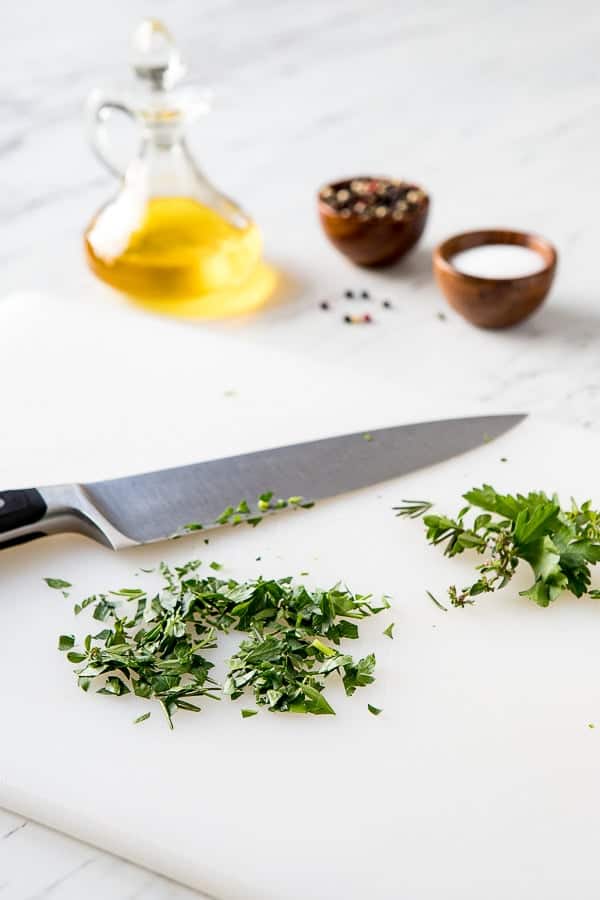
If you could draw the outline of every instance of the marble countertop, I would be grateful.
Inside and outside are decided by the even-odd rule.
[[[268,256],[284,274],[277,301],[254,318],[189,326],[242,334],[250,342],[288,347],[306,366],[317,358],[397,385],[399,419],[524,409],[591,429],[600,428],[600,364],[596,347],[599,327],[595,265],[597,146],[600,135],[600,103],[596,86],[600,11],[591,0],[480,3],[473,0],[416,4],[395,0],[311,0],[299,5],[264,0],[207,0],[199,5],[180,0],[107,0],[102,4],[21,0],[3,18],[5,64],[0,99],[0,195],[2,294],[21,289],[45,290],[82,303],[108,289],[94,281],[82,261],[81,234],[89,218],[115,187],[89,151],[82,130],[82,101],[90,88],[127,77],[128,34],[139,18],[153,13],[164,18],[178,37],[194,74],[215,90],[215,112],[194,129],[193,147],[207,173],[252,212],[264,231]],[[453,231],[496,225],[538,231],[556,244],[560,255],[559,273],[547,305],[526,323],[507,332],[481,332],[447,309],[431,277],[431,249]],[[69,900],[85,895],[91,900],[164,900],[198,895],[133,866],[9,814],[0,812],[0,898]],[[354,269],[325,242],[316,219],[314,193],[321,183],[357,171],[407,177],[425,186],[434,198],[429,225],[419,248],[398,267],[378,273]],[[345,289],[370,290],[375,321],[370,327],[343,325]],[[327,313],[318,308],[323,298],[334,305]],[[392,300],[392,310],[381,308],[383,298]]]

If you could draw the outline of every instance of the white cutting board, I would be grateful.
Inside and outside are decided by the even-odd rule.
[[[80,537],[56,537],[0,553],[0,804],[180,880],[221,900],[345,900],[530,899],[560,900],[576,891],[580,900],[598,897],[597,838],[600,826],[600,704],[597,601],[563,599],[545,611],[516,596],[525,575],[501,595],[481,599],[474,608],[441,612],[425,597],[426,588],[441,598],[449,582],[466,583],[473,559],[448,561],[424,542],[421,523],[394,519],[391,508],[403,498],[432,498],[443,511],[456,512],[461,492],[485,480],[508,490],[544,489],[584,498],[595,484],[600,442],[582,433],[530,421],[507,436],[450,462],[250,528],[212,532],[208,548],[199,537],[115,554]],[[282,355],[261,353],[210,332],[137,316],[137,340],[132,339],[129,312],[83,313],[42,297],[0,302],[0,346],[5,376],[2,396],[0,481],[4,486],[115,474],[400,420],[391,391],[364,392],[339,372],[304,368]],[[242,721],[238,704],[207,702],[200,716],[179,714],[172,734],[158,714],[137,728],[130,721],[146,708],[139,701],[82,694],[76,687],[68,664],[55,648],[58,633],[85,630],[86,621],[72,619],[71,601],[92,591],[135,584],[133,570],[160,560],[180,561],[197,555],[226,563],[225,573],[238,577],[308,573],[308,583],[329,585],[341,578],[356,590],[392,594],[394,610],[363,625],[363,638],[351,651],[375,650],[378,660],[377,683],[348,699],[333,689],[336,717],[259,716]],[[64,577],[76,586],[70,602],[41,584],[44,576]],[[390,621],[397,623],[393,642],[381,634]],[[367,701],[385,710],[377,719],[367,712]]]

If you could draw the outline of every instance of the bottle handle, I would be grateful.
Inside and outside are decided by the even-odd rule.
[[[117,112],[126,114],[130,118],[134,119],[134,114],[131,108],[121,99],[107,95],[102,91],[98,90],[92,92],[88,99],[86,106],[86,123],[89,142],[95,154],[105,167],[120,180],[125,176],[125,170],[116,156],[109,136],[108,123],[112,115]]]

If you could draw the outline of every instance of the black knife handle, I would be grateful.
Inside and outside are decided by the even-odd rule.
[[[21,489],[23,490],[0,491],[0,535],[22,528],[33,525],[43,519],[47,511],[46,503],[39,492],[35,489]],[[41,536],[42,532],[37,531],[28,533],[26,537]],[[6,543],[0,537],[0,544]]]

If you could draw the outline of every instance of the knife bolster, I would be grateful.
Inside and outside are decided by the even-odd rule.
[[[41,488],[40,492],[47,506],[47,513],[44,520],[48,533],[65,532],[78,533],[91,538],[107,547],[114,550],[136,545],[138,542],[131,540],[114,526],[94,505],[83,486],[76,484],[52,486]]]
[[[135,543],[120,532],[97,510],[80,485],[60,485],[36,489],[25,489],[0,492],[0,549],[12,546],[55,533],[75,532],[87,536],[112,549],[119,549]]]

